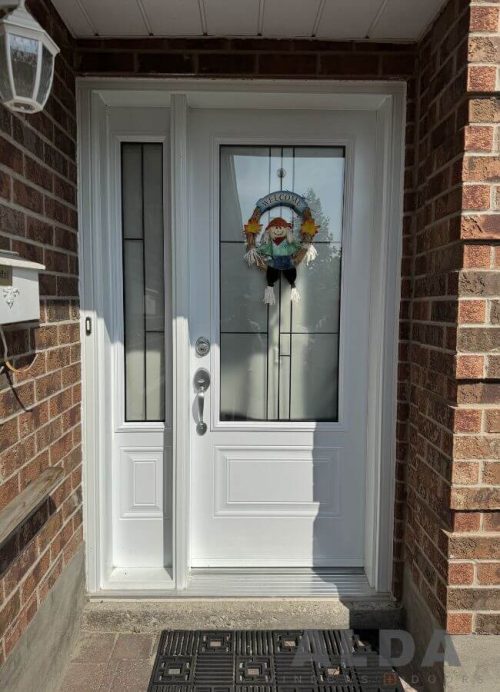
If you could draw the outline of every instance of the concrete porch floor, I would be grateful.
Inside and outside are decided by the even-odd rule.
[[[74,651],[59,692],[88,692],[92,690],[96,692],[146,692],[158,645],[159,635],[140,633],[128,633],[116,632],[110,633],[82,631]],[[411,679],[409,670],[400,671],[404,690],[408,692],[420,692],[422,687],[415,688],[405,681],[405,677]]]
[[[195,600],[181,603],[172,601],[91,601],[84,609],[80,634],[67,666],[64,678],[58,692],[146,692],[162,629],[211,629],[256,628],[283,629],[347,627],[356,625],[341,621],[342,604],[326,600],[302,601],[248,600],[217,601],[217,609],[211,601]],[[394,604],[366,603],[362,619],[364,626],[374,627],[374,618],[387,627],[394,627],[399,615]],[[404,688],[409,692],[416,689],[406,684],[403,679]],[[403,671],[403,678],[411,679],[410,671]]]
[[[146,692],[159,640],[159,634],[110,632],[90,632],[82,630],[74,651],[59,692],[88,692],[92,689],[96,692]]]

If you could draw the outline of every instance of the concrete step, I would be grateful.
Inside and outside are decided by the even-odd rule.
[[[338,598],[195,598],[133,599],[91,599],[84,608],[82,628],[87,631],[156,633],[163,629],[301,629],[324,628],[360,628],[393,629],[399,627],[402,619],[401,605],[389,597],[385,598],[378,597],[372,600],[347,601]]]

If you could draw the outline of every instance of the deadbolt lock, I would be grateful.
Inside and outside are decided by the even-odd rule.
[[[210,350],[210,342],[208,338],[204,337],[199,337],[196,342],[195,349],[197,356],[203,357],[209,354]]]

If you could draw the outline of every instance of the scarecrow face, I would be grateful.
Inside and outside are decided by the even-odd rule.
[[[270,237],[273,241],[285,238],[290,230],[292,225],[280,218],[275,219],[271,220],[266,230],[268,231]]]

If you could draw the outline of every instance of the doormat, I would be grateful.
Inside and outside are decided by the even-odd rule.
[[[291,631],[273,630],[203,631],[163,631],[161,637],[148,692],[404,692],[397,674],[391,666],[380,659],[379,655],[362,633],[356,633],[351,630],[303,630]]]

